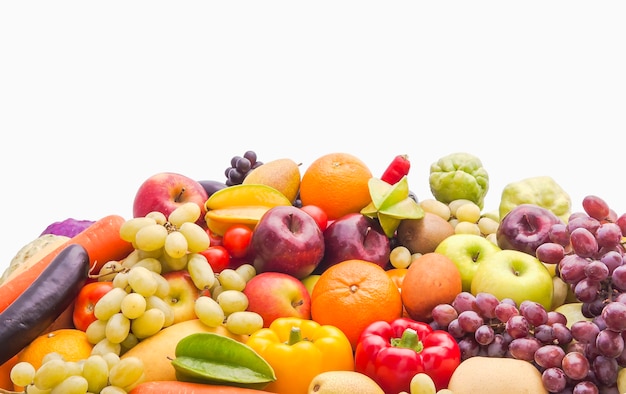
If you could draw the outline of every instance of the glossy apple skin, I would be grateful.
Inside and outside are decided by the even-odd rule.
[[[263,317],[264,327],[268,327],[277,317],[297,317],[305,319],[311,319],[311,302],[310,295],[305,285],[298,279],[288,274],[277,272],[264,272],[256,275],[248,281],[243,291],[246,295],[249,302],[247,310],[259,313]]]
[[[538,246],[549,241],[549,233],[552,225],[563,222],[551,211],[538,205],[530,204],[521,204],[512,209],[508,214],[503,217],[500,223],[496,234],[498,245],[503,249],[518,250],[530,254],[534,256]]]
[[[325,250],[324,258],[316,270],[316,273],[321,273],[329,267],[344,260],[355,259],[359,259],[372,262],[384,268],[388,265],[391,246],[389,238],[384,233],[379,224],[374,220],[359,213],[351,213],[337,219],[330,224],[324,232]]]
[[[435,248],[435,252],[443,254],[455,263],[461,274],[463,291],[471,291],[471,283],[478,266],[488,257],[502,249],[497,245],[483,236],[472,234],[453,234],[445,239]]]
[[[299,280],[311,274],[324,256],[325,247],[323,234],[315,220],[307,213],[294,206],[278,206],[270,209],[262,216],[255,228],[250,242],[249,257],[258,273],[267,272],[280,272],[291,275]]]
[[[477,268],[471,286],[471,293],[487,292],[495,295],[498,299],[511,298],[519,305],[525,300],[535,301],[543,305],[547,310],[551,310],[553,294],[553,282],[551,274],[541,261],[527,253],[515,250],[501,250],[487,257]]]
[[[208,195],[204,187],[197,181],[181,174],[169,172],[163,172],[154,175],[145,180],[140,186],[136,192],[133,204],[133,217],[142,217],[153,211],[158,211],[163,213],[167,217],[176,208],[186,202],[195,202],[201,208],[201,215],[197,222],[201,227],[206,228],[205,219],[206,210],[205,203],[208,198]]]
[[[170,286],[170,291],[164,300],[173,308],[174,314],[174,324],[180,322],[197,318],[195,311],[195,300],[204,293],[196,287],[187,270],[178,270],[176,271],[171,271],[161,274],[168,282]]]

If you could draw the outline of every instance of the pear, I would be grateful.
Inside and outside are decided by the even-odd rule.
[[[368,181],[368,185],[372,202],[365,207],[360,212],[364,215],[378,220],[384,232],[389,238],[393,237],[395,232],[403,219],[421,219],[424,215],[424,211],[421,207],[410,195],[407,176],[404,176],[401,180],[392,185],[380,179],[373,177]]]
[[[300,185],[301,177],[299,164],[288,158],[282,158],[266,162],[248,173],[244,179],[243,184],[260,184],[270,186],[276,189],[282,193],[293,203],[297,197]]]

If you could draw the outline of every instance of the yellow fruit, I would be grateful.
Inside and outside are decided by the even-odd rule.
[[[287,158],[284,158],[266,162],[249,173],[244,179],[243,184],[261,184],[273,187],[285,195],[292,203],[296,199],[300,185],[301,177],[299,165],[291,159]]]
[[[384,394],[382,388],[372,379],[367,375],[354,371],[326,371],[315,376],[311,382],[308,389],[308,394]]]
[[[205,206],[207,210],[211,210],[225,208],[230,208],[238,206],[264,206],[271,207],[281,205],[292,205],[291,201],[281,192],[270,186],[259,184],[245,184],[232,186],[219,190],[211,195],[206,201]]]
[[[573,323],[577,321],[586,320],[592,320],[584,316],[582,312],[582,303],[578,302],[573,302],[571,303],[565,303],[558,307],[554,309],[557,312],[561,313],[566,316],[567,320],[566,327],[570,328]]]
[[[235,224],[243,224],[253,229],[261,216],[271,208],[277,206],[288,206],[292,205],[291,201],[281,192],[270,186],[259,184],[243,184],[232,186],[219,190],[211,195],[205,204],[207,211],[205,215],[205,220],[208,228],[214,233],[218,235],[223,235],[228,228]]]
[[[476,356],[467,359],[460,363],[453,373],[447,388],[455,394],[473,394],[477,393],[488,394],[545,394],[549,392],[544,388],[540,371],[529,362],[511,358],[495,358]]]
[[[175,352],[176,346],[181,339],[194,333],[205,332],[213,332],[227,336],[242,342],[247,341],[247,335],[238,335],[230,333],[224,326],[212,327],[207,326],[198,319],[193,319],[174,324],[162,330],[156,334],[143,340],[123,354],[120,358],[133,357],[138,357],[147,367],[145,370],[145,381],[151,381],[176,380],[175,370],[171,363],[171,359],[175,358]]]

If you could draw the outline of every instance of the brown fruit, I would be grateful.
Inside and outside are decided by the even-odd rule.
[[[401,286],[401,298],[406,311],[412,319],[429,323],[432,319],[432,308],[441,303],[451,303],[462,290],[462,280],[460,272],[453,261],[441,253],[431,252],[420,256],[413,260],[406,273]]]
[[[407,247],[412,254],[418,253],[423,254],[434,252],[439,243],[449,236],[455,234],[454,226],[443,218],[435,214],[428,212],[424,212],[423,218],[419,219],[403,219],[397,229],[397,239],[401,245]]]

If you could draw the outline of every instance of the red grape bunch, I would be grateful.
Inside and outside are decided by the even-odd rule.
[[[230,186],[237,185],[242,183],[249,172],[263,164],[263,162],[257,160],[257,154],[253,151],[249,150],[244,153],[243,156],[233,156],[231,159],[230,166],[226,168],[225,172],[226,180],[225,185]]]

